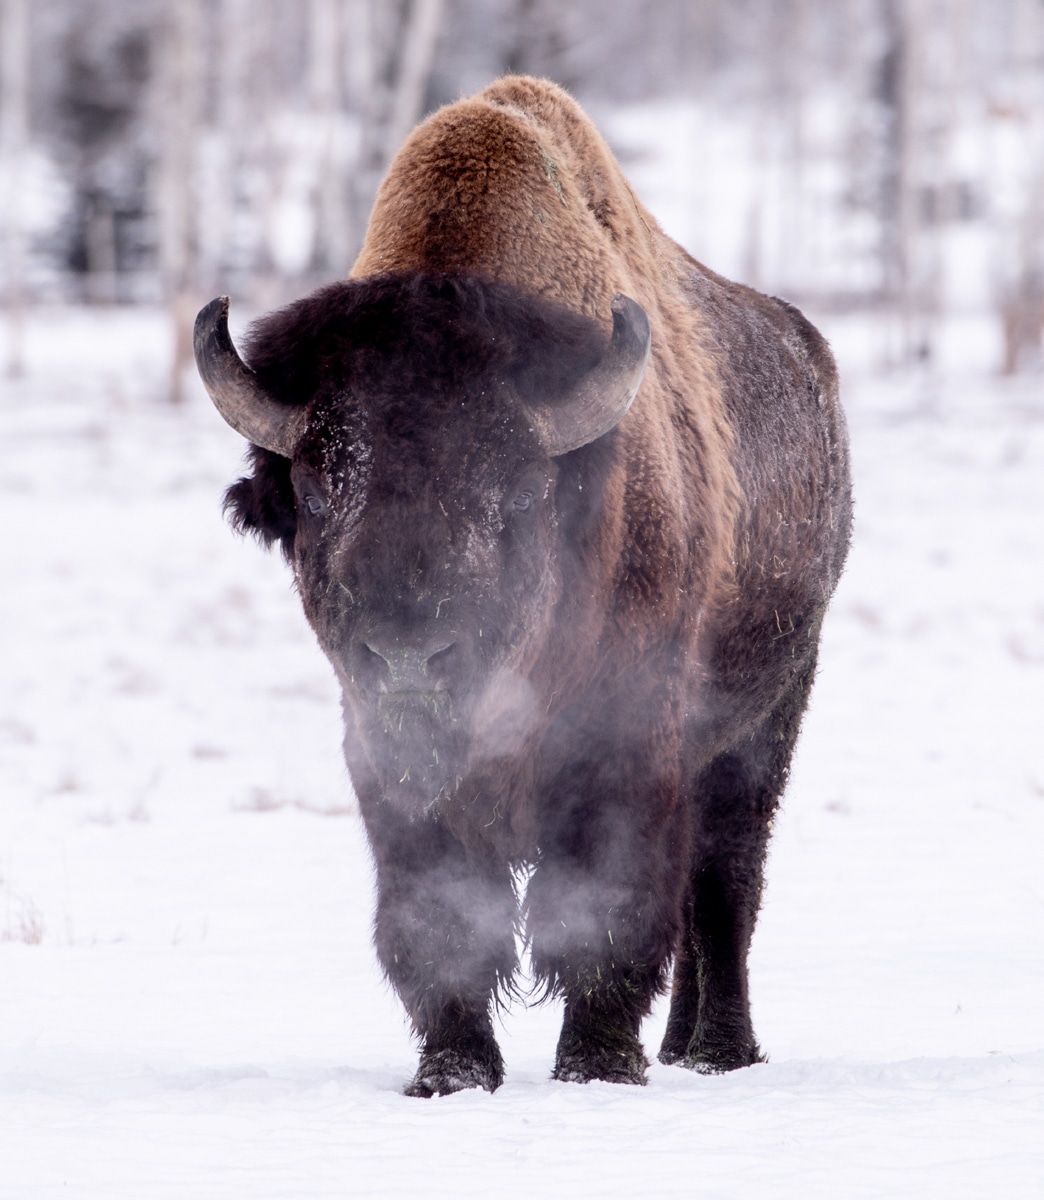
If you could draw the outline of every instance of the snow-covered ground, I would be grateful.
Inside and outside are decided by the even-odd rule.
[[[852,559],[826,628],[821,673],[775,842],[751,970],[755,1023],[770,1062],[717,1079],[653,1065],[647,1089],[548,1082],[558,1020],[555,1008],[512,1008],[502,1023],[508,1082],[494,1095],[471,1092],[423,1103],[400,1095],[416,1060],[397,1002],[377,972],[369,940],[372,883],[367,848],[340,757],[337,694],[279,560],[234,537],[220,518],[220,491],[237,473],[243,445],[200,396],[176,413],[159,401],[166,344],[156,316],[49,311],[30,320],[28,378],[1,386],[0,489],[4,549],[0,601],[0,1197],[149,1197],[498,1196],[913,1197],[1044,1197],[1044,404],[1040,381],[1002,383],[978,369],[877,381],[852,367],[847,388],[856,470],[858,524]],[[845,364],[866,358],[864,327],[825,323]],[[654,1052],[666,1016],[661,1006],[643,1033]]]

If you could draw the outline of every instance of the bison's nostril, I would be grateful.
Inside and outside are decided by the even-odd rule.
[[[429,670],[437,670],[446,666],[452,657],[456,646],[456,642],[450,642],[431,653],[427,661],[427,666]]]
[[[377,648],[365,641],[359,642],[360,655],[369,667],[379,669],[387,666],[387,660],[384,654]]]
[[[389,666],[394,652],[390,650],[383,650],[369,642],[363,641],[361,644],[363,650],[367,652],[372,659],[377,659],[385,665]]]
[[[377,684],[394,691],[420,690],[429,691],[441,686],[437,677],[438,668],[445,665],[455,644],[442,638],[412,644],[399,641],[383,641],[372,638],[361,643],[367,662],[368,669],[378,671]]]
[[[391,682],[390,667],[388,661],[380,651],[364,641],[358,641],[354,655],[355,669],[351,678],[367,689],[375,689],[379,691],[387,691]]]

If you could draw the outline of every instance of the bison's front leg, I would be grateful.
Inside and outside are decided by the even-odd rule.
[[[402,1000],[422,1045],[417,1076],[406,1088],[406,1095],[425,1097],[447,1094],[476,1086],[492,1092],[503,1082],[503,1061],[492,1031],[491,1009],[497,989],[508,985],[517,965],[514,939],[517,908],[511,878],[506,868],[481,870],[470,864],[462,848],[437,818],[404,821],[386,811],[367,821],[376,858],[378,893],[374,940],[381,965]]]
[[[667,782],[649,785],[650,773],[644,771],[643,788],[624,795],[633,774],[625,765],[616,773],[605,757],[596,767],[589,764],[556,789],[540,860],[527,893],[527,925],[534,969],[552,994],[563,997],[565,1013],[553,1071],[554,1079],[570,1082],[603,1081],[643,1085],[648,1064],[638,1035],[641,1022],[662,986],[679,923],[677,851],[666,832],[665,812],[673,805]]]

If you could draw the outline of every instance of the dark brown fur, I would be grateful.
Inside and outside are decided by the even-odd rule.
[[[715,276],[669,240],[634,197],[598,133],[566,93],[543,81],[511,77],[434,115],[412,134],[385,179],[353,275],[257,325],[248,355],[265,388],[288,404],[311,404],[308,432],[292,462],[255,447],[252,473],[228,491],[235,523],[281,544],[295,571],[306,612],[344,687],[345,752],[378,866],[376,949],[421,1038],[421,1064],[410,1091],[420,1096],[502,1081],[489,1006],[515,975],[516,866],[534,868],[522,909],[535,973],[566,1006],[554,1071],[557,1079],[644,1081],[639,1025],[674,961],[673,1003],[661,1060],[721,1071],[758,1061],[747,1001],[746,956],[759,902],[766,841],[814,674],[819,627],[848,547],[850,508],[845,435],[832,356],[817,332],[793,307]],[[554,460],[542,453],[525,406],[562,397],[597,359],[607,338],[610,299],[620,291],[640,302],[652,324],[652,360],[632,409],[611,434]],[[396,670],[425,680],[420,691],[387,687]]]

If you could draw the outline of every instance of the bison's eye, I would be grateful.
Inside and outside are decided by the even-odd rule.
[[[514,479],[512,486],[507,490],[504,511],[506,517],[528,513],[535,513],[550,500],[552,480],[543,468],[531,466]]]
[[[303,517],[307,513],[308,517],[317,518],[326,516],[329,510],[324,487],[316,475],[310,470],[299,468],[295,465],[293,469],[293,485],[299,514]]]

